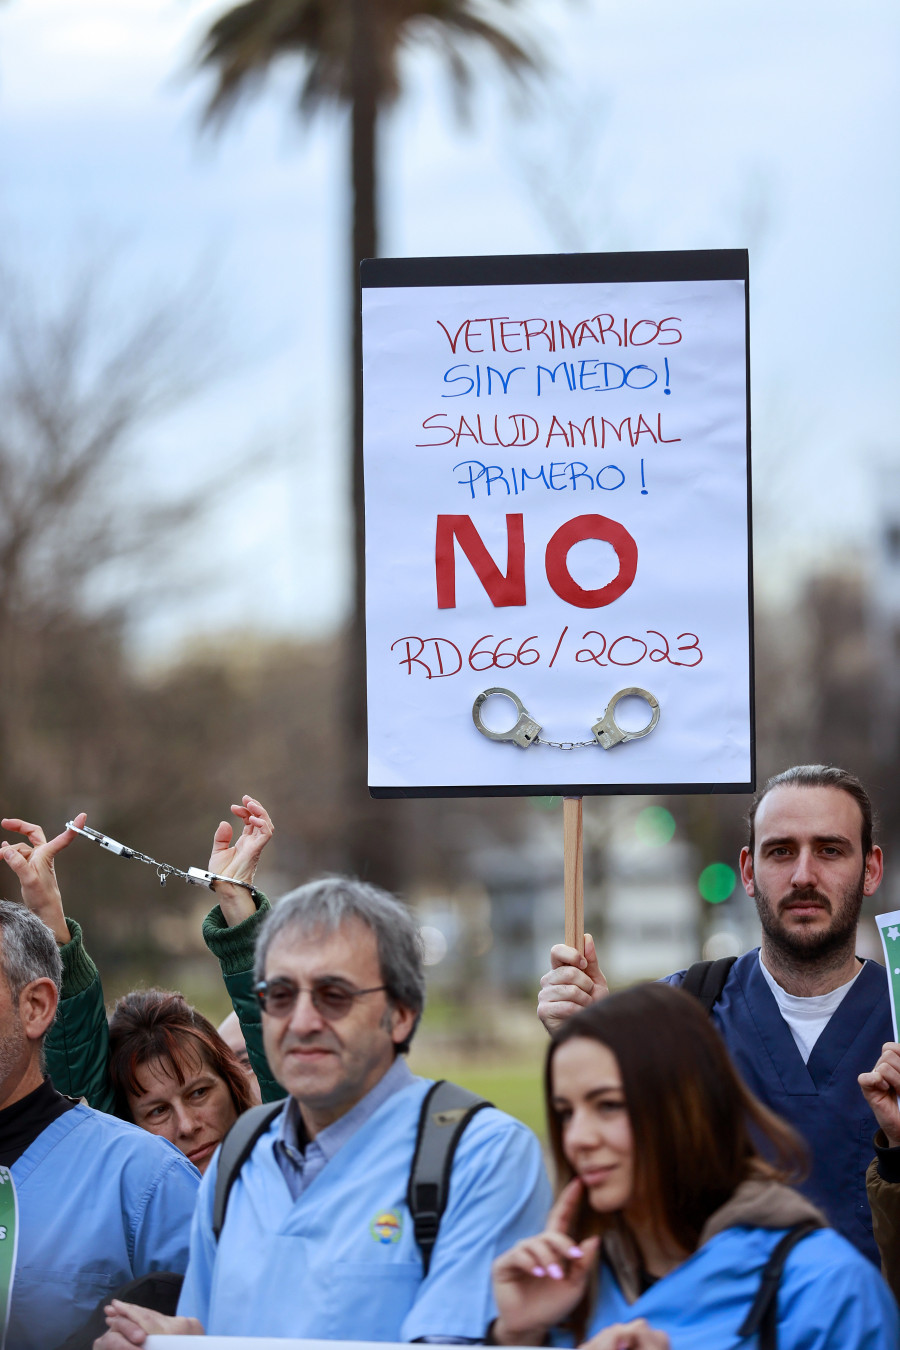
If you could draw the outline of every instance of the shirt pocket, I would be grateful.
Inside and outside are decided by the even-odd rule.
[[[423,1277],[421,1263],[415,1262],[336,1262],[332,1268],[329,1283],[329,1338],[341,1339],[399,1341],[404,1320],[414,1301]]]
[[[123,1281],[103,1272],[88,1269],[75,1275],[71,1269],[55,1270],[46,1266],[26,1266],[16,1268],[13,1285],[12,1303],[7,1345],[27,1350],[45,1350],[49,1346],[59,1345],[71,1334],[82,1327],[100,1304],[107,1302],[115,1290]]]

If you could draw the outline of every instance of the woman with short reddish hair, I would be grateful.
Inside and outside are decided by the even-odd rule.
[[[176,992],[152,989],[132,992],[118,1001],[109,1024],[109,1076],[115,1099],[115,1114],[168,1139],[204,1172],[216,1148],[238,1115],[253,1104],[248,1080],[232,1052],[209,1021]]]

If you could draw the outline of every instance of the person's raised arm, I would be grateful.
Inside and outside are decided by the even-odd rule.
[[[219,961],[224,981],[240,1024],[247,1050],[263,1101],[280,1100],[285,1091],[272,1077],[263,1049],[260,1007],[253,990],[253,967],[254,947],[259,928],[270,907],[268,900],[258,892],[255,896],[244,886],[215,881],[217,903],[204,921],[203,932],[205,943]],[[275,831],[268,813],[258,800],[246,795],[230,809],[242,824],[241,834],[234,840],[232,826],[226,821],[221,821],[215,832],[209,864],[210,871],[252,886],[261,855]]]
[[[72,938],[65,920],[62,901],[55,871],[55,859],[77,837],[74,831],[67,829],[48,842],[41,826],[16,818],[3,818],[0,822],[3,831],[24,835],[28,843],[10,843],[5,840],[0,844],[0,857],[16,875],[24,904],[50,929],[60,946],[68,944]],[[74,822],[79,827],[83,826],[87,818],[85,813],[79,813]]]
[[[887,1042],[882,1049],[882,1053],[872,1071],[859,1075],[858,1081],[881,1132],[875,1136],[874,1144],[876,1156],[866,1171],[866,1188],[872,1215],[874,1235],[882,1258],[882,1272],[895,1297],[900,1296],[900,1104],[897,1099],[900,1088],[900,1042]]]
[[[18,818],[3,818],[2,830],[23,834],[29,843],[2,843],[0,855],[15,874],[19,883],[23,902],[51,929],[60,947],[63,969],[62,991],[57,1015],[45,1041],[46,1066],[55,1088],[69,1096],[84,1097],[93,1108],[110,1113],[113,1109],[113,1094],[108,1075],[108,1028],[101,983],[96,967],[83,946],[80,927],[73,919],[66,920],[55,870],[55,859],[78,836],[68,829],[48,842],[41,827]],[[83,828],[87,818],[83,812],[75,816],[74,824]]]
[[[223,915],[228,927],[235,927],[256,912],[256,905],[247,886],[252,886],[261,855],[274,833],[274,827],[267,811],[257,800],[245,794],[240,804],[232,804],[231,811],[242,823],[242,831],[235,840],[233,826],[227,821],[221,821],[216,829],[209,864],[209,871],[243,884],[229,885],[227,881],[216,881],[214,889]]]
[[[572,947],[562,944],[555,945],[551,950],[551,969],[542,976],[538,1004],[538,1016],[547,1031],[551,1034],[566,1022],[575,1013],[606,996],[609,992],[607,982],[599,966],[593,939],[587,932],[584,938],[584,956]]]

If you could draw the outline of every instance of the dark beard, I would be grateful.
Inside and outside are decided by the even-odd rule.
[[[762,928],[772,948],[790,961],[803,963],[824,961],[847,949],[854,950],[856,932],[864,895],[864,868],[857,883],[842,894],[836,909],[826,897],[810,886],[790,894],[790,900],[815,900],[822,904],[832,916],[832,924],[826,929],[817,931],[800,926],[788,930],[769,897],[756,886],[755,903]]]

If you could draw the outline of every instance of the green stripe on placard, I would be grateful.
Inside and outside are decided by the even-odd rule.
[[[875,916],[882,942],[888,979],[893,1026],[895,1040],[900,1040],[900,1031],[898,1031],[898,1010],[900,1010],[900,909],[892,912]]]
[[[0,1330],[0,1347],[5,1347],[17,1255],[18,1229],[18,1206],[15,1185],[8,1167],[0,1167]]]

